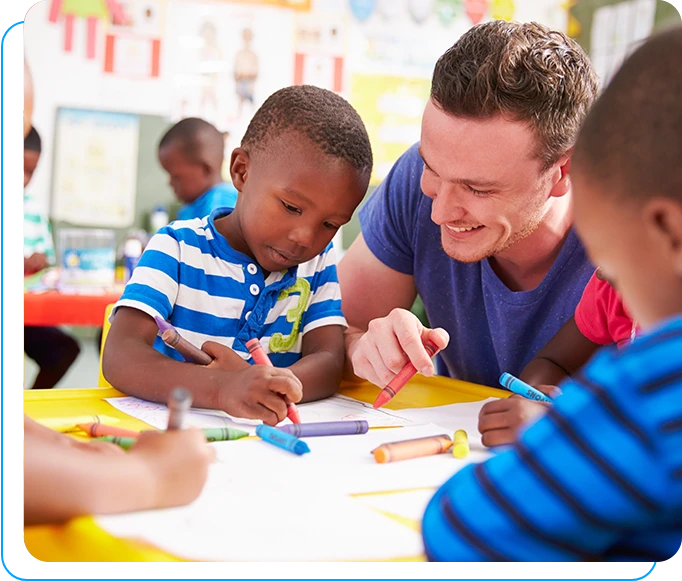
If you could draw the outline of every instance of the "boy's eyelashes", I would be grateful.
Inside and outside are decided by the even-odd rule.
[[[282,205],[283,205],[287,212],[294,214],[301,215],[303,210],[299,208],[282,200],[281,201]],[[341,226],[330,222],[324,222],[323,225],[326,228],[332,230],[338,230]]]
[[[302,211],[301,209],[288,203],[284,201],[282,201],[283,206],[284,206],[287,211],[293,213],[301,215]]]

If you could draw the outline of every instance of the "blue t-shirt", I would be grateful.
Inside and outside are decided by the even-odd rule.
[[[561,386],[563,393],[549,411],[521,434],[519,440],[509,449],[483,463],[467,465],[440,488],[427,507],[422,524],[426,553],[431,560],[455,561],[502,560],[535,561],[612,560],[658,561],[668,559],[679,550],[682,539],[682,364],[682,317],[678,315],[621,349],[612,346],[601,350],[583,370]]]
[[[203,218],[209,215],[215,209],[222,207],[234,208],[236,204],[238,193],[235,187],[231,183],[223,182],[212,187],[190,204],[184,206],[178,211],[177,220],[187,220],[195,218]]]
[[[359,216],[365,241],[372,252],[382,263],[399,272],[414,276],[416,287],[424,303],[431,327],[443,327],[450,335],[450,344],[437,358],[439,374],[481,384],[499,387],[498,379],[503,370],[517,375],[523,368],[573,314],[588,281],[594,270],[575,232],[570,232],[549,272],[534,290],[513,293],[497,276],[487,259],[477,263],[467,264],[452,259],[442,250],[440,227],[431,220],[432,200],[422,193],[420,182],[423,164],[415,144],[396,163],[388,175],[361,210]]]

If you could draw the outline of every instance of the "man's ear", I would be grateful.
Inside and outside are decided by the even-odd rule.
[[[672,264],[677,275],[682,277],[682,203],[672,198],[656,197],[649,200],[642,209],[645,227],[656,245],[656,250],[668,263]]]
[[[241,192],[247,179],[248,173],[250,166],[250,158],[249,153],[242,148],[239,147],[234,149],[231,155],[230,166],[230,173],[233,184],[238,191]]]
[[[567,153],[558,160],[553,171],[555,173],[557,180],[554,184],[550,193],[551,197],[561,197],[567,194],[571,191],[571,185],[569,173],[571,166],[571,158],[573,150],[572,147]]]

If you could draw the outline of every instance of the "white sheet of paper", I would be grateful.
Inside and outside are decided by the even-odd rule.
[[[115,398],[106,398],[107,402],[118,410],[147,423],[158,429],[166,429],[168,419],[168,410],[166,405],[147,401],[134,397],[119,397]],[[251,434],[255,433],[255,426],[262,422],[253,420],[234,418],[222,411],[198,408],[191,408],[184,418],[184,427],[206,428],[219,427],[230,427],[247,431]]]
[[[390,411],[374,410],[371,405],[340,395],[335,395],[324,400],[298,405],[302,423],[347,420],[367,420],[370,427],[403,426],[415,423]],[[133,397],[106,398],[106,400],[115,408],[159,429],[165,429],[167,425],[168,411],[166,405],[152,402]],[[243,430],[253,434],[260,421],[234,417],[222,411],[198,408],[191,408],[186,417],[184,426],[202,428],[219,427],[231,427]],[[290,419],[285,419],[280,425],[291,423]]]
[[[418,424],[432,423],[441,426],[452,438],[456,429],[462,429],[466,431],[469,439],[470,448],[472,452],[479,452],[488,450],[481,444],[481,436],[478,430],[478,418],[481,408],[488,402],[493,401],[497,398],[489,398],[481,401],[461,403],[425,408],[416,408],[402,409],[397,412],[401,416]]]
[[[267,480],[245,482],[240,478],[243,472],[221,463],[211,466],[207,485],[198,499],[189,506],[177,508],[97,518],[98,524],[113,536],[143,540],[177,556],[193,560],[230,561],[299,561],[382,560],[405,556],[420,556],[423,551],[421,536],[415,531],[364,506],[355,499],[342,495],[326,486],[326,480],[305,482],[291,469],[286,473],[270,472]]]
[[[381,409],[376,411],[370,404],[337,394],[319,401],[298,405],[302,423],[350,420],[366,420],[371,427],[406,426],[415,423],[403,417],[400,413]],[[291,423],[287,418],[280,425]]]
[[[251,481],[256,485],[259,481],[270,479],[272,474],[286,474],[288,479],[294,479],[300,483],[315,482],[328,488],[334,488],[345,494],[412,488],[439,486],[463,466],[473,461],[481,461],[488,457],[489,452],[474,451],[464,460],[457,459],[450,453],[383,464],[377,464],[370,451],[384,443],[436,435],[447,433],[442,427],[431,424],[402,428],[372,429],[368,433],[357,435],[304,438],[312,452],[298,456],[260,440],[241,440],[237,447],[234,442],[222,442],[214,444],[218,462],[234,467],[249,466],[241,475],[243,481]]]

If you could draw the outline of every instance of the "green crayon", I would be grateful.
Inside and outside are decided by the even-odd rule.
[[[122,448],[127,450],[133,446],[138,439],[131,437],[109,436],[102,436],[104,437],[95,438],[94,441],[101,441],[108,442],[116,444]]]
[[[204,428],[202,431],[208,442],[235,440],[248,436],[248,432],[237,429],[226,427],[221,428]]]

